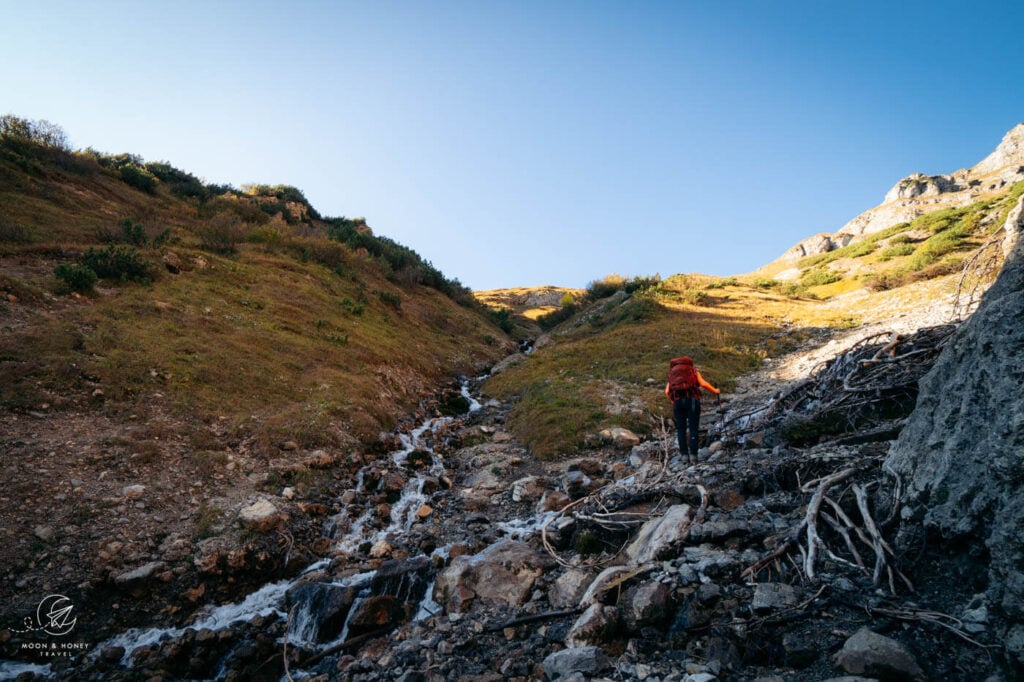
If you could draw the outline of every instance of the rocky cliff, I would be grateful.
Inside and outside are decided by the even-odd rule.
[[[924,213],[943,208],[965,206],[1024,177],[1024,122],[1009,131],[994,151],[973,167],[956,171],[948,175],[927,175],[916,173],[900,180],[887,192],[882,203],[855,217],[835,233],[818,234],[803,240],[784,253],[779,260],[783,262],[794,262],[806,256],[830,251],[847,245],[865,236],[911,220]]]
[[[1018,239],[1023,199],[1009,217],[1007,231],[1014,244],[1000,276],[984,297],[979,308],[946,347],[930,373],[921,382],[917,406],[888,457],[886,469],[892,476],[892,487],[902,506],[903,544],[921,529],[953,546],[969,546],[978,562],[975,568],[982,576],[987,571],[986,608],[1006,620],[1004,641],[1008,654],[1024,665],[1024,544],[1024,507],[1020,503],[1024,494],[1024,403],[1020,389],[1024,379],[1021,351],[1024,343],[1024,240]]]

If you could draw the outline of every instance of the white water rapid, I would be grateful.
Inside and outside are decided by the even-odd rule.
[[[178,628],[133,628],[99,643],[91,649],[88,658],[96,659],[103,650],[120,646],[126,651],[120,663],[127,667],[133,666],[133,653],[140,648],[177,638],[189,630],[199,631],[204,629],[219,631],[241,622],[248,622],[259,616],[275,615],[286,619],[286,594],[306,574],[330,565],[330,559],[322,559],[309,566],[297,578],[270,583],[250,594],[242,601],[201,610],[191,624]],[[431,463],[411,477],[400,497],[392,506],[389,524],[384,528],[368,531],[372,508],[350,524],[349,531],[335,541],[335,550],[350,552],[366,543],[375,544],[390,536],[408,531],[416,519],[416,511],[428,500],[423,488],[426,477],[441,477],[445,470],[442,458],[433,451],[433,437],[456,419],[452,417],[437,417],[429,419],[406,434],[399,434],[402,448],[390,454],[391,460],[401,466],[412,452],[429,453]],[[348,633],[348,621],[344,625],[340,637],[331,642],[317,644],[318,624],[307,606],[292,613],[286,635],[289,644],[322,650],[344,641]],[[0,661],[0,682],[15,679],[27,671],[46,678],[55,675],[50,666],[13,661]],[[355,586],[364,588],[350,610],[350,615],[355,612],[360,598],[365,598],[375,573],[371,571],[326,584],[337,587]],[[428,618],[442,608],[432,600],[429,588],[417,611],[415,619]],[[481,410],[481,405],[469,392],[468,381],[463,380],[460,393],[467,401],[469,414]],[[359,471],[356,492],[365,486],[364,472]],[[333,522],[347,521],[347,512],[343,512]],[[448,548],[439,548],[433,555],[445,556]],[[222,678],[226,671],[222,670],[214,680]]]

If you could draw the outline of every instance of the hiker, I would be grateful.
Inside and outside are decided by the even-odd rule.
[[[669,380],[665,388],[665,396],[673,402],[673,414],[676,426],[680,453],[691,463],[697,463],[700,413],[701,409],[701,391],[702,387],[717,395],[721,392],[705,380],[694,365],[692,358],[684,356],[670,360]],[[687,428],[690,432],[687,440]]]

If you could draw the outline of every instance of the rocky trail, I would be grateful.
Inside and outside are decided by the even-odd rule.
[[[816,433],[798,448],[778,436],[789,414],[755,415],[800,384],[796,367],[817,367],[832,348],[830,368],[855,349],[877,355],[888,343],[857,344],[878,331],[860,328],[777,360],[747,379],[722,416],[707,410],[704,424],[716,438],[690,466],[674,453],[674,437],[666,433],[644,442],[626,431],[606,431],[604,444],[571,461],[535,462],[503,427],[511,405],[474,400],[464,386],[465,415],[429,418],[413,431],[389,437],[381,456],[359,467],[339,498],[338,512],[324,515],[320,559],[307,563],[294,578],[272,580],[244,597],[201,609],[179,625],[135,628],[97,643],[86,653],[43,666],[7,667],[7,678],[45,676],[71,680],[200,679],[237,680],[587,680],[930,680],[1006,679],[1001,650],[991,640],[978,567],[969,556],[946,555],[921,535],[913,553],[894,548],[896,510],[883,485],[883,462],[903,419],[883,410],[861,413],[855,429],[832,435]],[[250,509],[255,529],[277,509]]]

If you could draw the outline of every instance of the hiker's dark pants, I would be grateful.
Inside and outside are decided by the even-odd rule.
[[[679,449],[682,455],[690,454],[694,456],[698,455],[699,425],[701,406],[700,398],[684,397],[674,401],[673,406],[673,413],[676,426]],[[687,448],[687,428],[689,432],[689,448]]]

